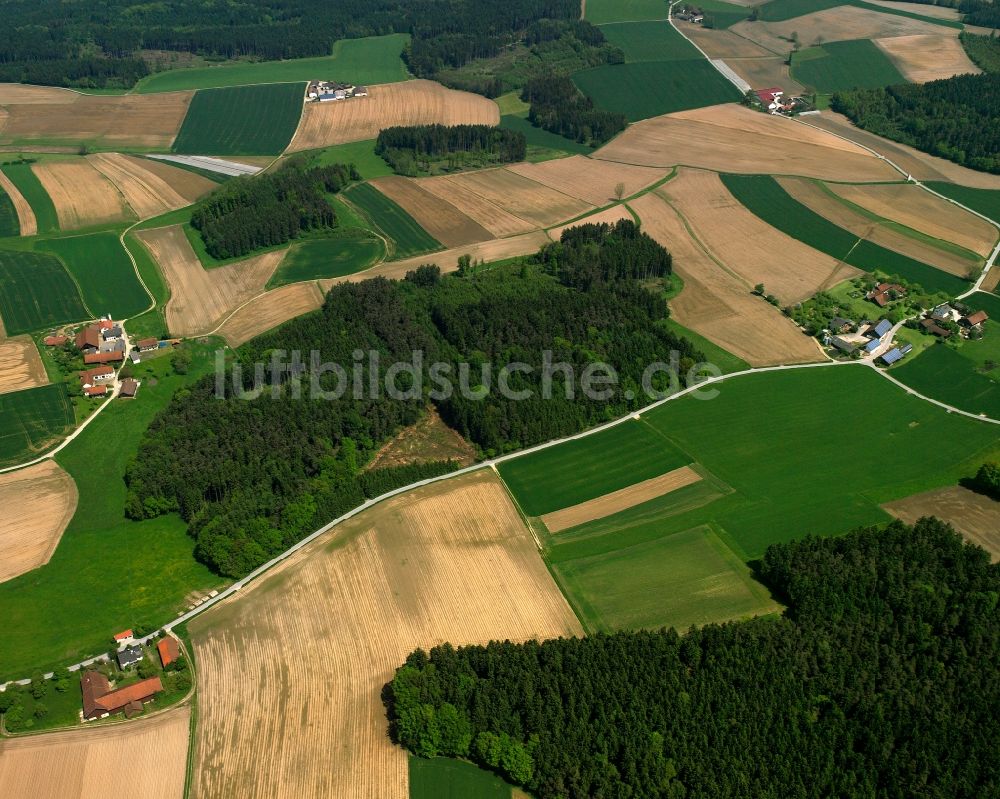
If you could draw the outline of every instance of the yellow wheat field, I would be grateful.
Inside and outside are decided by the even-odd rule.
[[[32,165],[32,169],[53,202],[61,230],[67,230],[130,218],[131,212],[118,189],[88,161],[82,158],[68,161],[44,161]]]

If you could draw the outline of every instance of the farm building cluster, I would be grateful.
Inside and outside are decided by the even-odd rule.
[[[350,84],[322,81],[318,80],[309,82],[306,93],[307,100],[315,102],[341,101],[353,98],[368,97],[368,90],[366,86],[357,86]]]
[[[810,112],[815,110],[810,102],[801,97],[786,96],[783,90],[779,87],[770,87],[765,89],[756,89],[747,93],[747,100],[750,106],[767,113],[784,115],[788,116]]]
[[[838,317],[832,320],[830,328],[824,336],[824,344],[831,346],[848,355],[881,360],[887,366],[900,360],[912,350],[912,345],[893,346],[891,342],[893,325],[887,318],[876,321],[864,320],[857,324],[853,320]]]
[[[924,315],[920,322],[921,328],[927,333],[942,339],[947,339],[956,334],[963,338],[982,338],[984,324],[989,318],[988,314],[982,310],[970,312],[960,310],[949,303],[942,303]]]

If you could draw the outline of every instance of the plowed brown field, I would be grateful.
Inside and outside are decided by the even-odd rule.
[[[0,333],[0,394],[31,388],[48,384],[48,377],[34,342],[29,336],[19,337],[5,340]]]
[[[427,191],[416,182],[408,178],[396,176],[390,176],[371,181],[376,188],[405,209],[428,233],[447,247],[460,246],[492,239],[493,235],[487,229],[465,214],[452,204]]]
[[[777,309],[751,293],[751,287],[726,266],[713,260],[686,227],[684,221],[666,201],[655,193],[649,193],[629,204],[641,219],[644,231],[672,252],[674,267],[684,282],[684,289],[670,303],[674,318],[681,324],[695,331],[754,366],[820,361],[825,359],[818,346]]]
[[[580,156],[574,156],[538,163],[521,163],[509,166],[509,170],[550,188],[596,206],[603,206],[618,200],[616,189],[619,183],[623,185],[622,198],[631,196],[666,176],[668,171],[664,169],[611,163]]]
[[[722,172],[791,174],[845,181],[892,181],[898,179],[899,174],[875,156],[850,143],[787,119],[759,113],[735,104],[730,104],[676,113],[638,122],[596,153],[595,158],[616,162],[665,167],[676,165],[696,166]]]
[[[952,486],[915,495],[883,505],[884,510],[910,525],[925,516],[934,516],[949,523],[969,540],[987,550],[991,554],[993,562],[1000,562],[1000,503],[990,498],[959,486]]]
[[[263,291],[264,286],[286,251],[272,251],[238,262],[207,270],[200,263],[180,225],[142,231],[138,235],[159,265],[172,292],[165,311],[168,328],[172,334],[186,336],[203,334],[211,331],[238,307]]]
[[[45,161],[34,164],[32,169],[53,202],[61,230],[67,230],[130,218],[131,214],[120,192],[88,161],[82,158],[69,161]]]
[[[731,194],[716,173],[682,168],[677,176],[658,190],[668,198],[687,221],[697,239],[714,259],[723,263],[751,287],[763,282],[768,292],[774,294],[785,304],[799,302],[840,281],[859,275],[860,271],[810,247],[772,227],[742,206]]]
[[[389,741],[381,690],[409,652],[448,641],[456,644],[580,635],[582,630],[541,560],[529,533],[494,472],[482,471],[422,488],[376,506],[348,522],[230,600],[192,622],[191,632],[199,665],[200,708],[192,796],[196,799],[239,797],[277,799],[408,799],[407,754]],[[261,686],[269,686],[267,702],[261,701]]]
[[[190,708],[183,707],[148,718],[121,724],[58,732],[17,739],[0,739],[0,796],[39,799],[105,799],[110,796],[133,796],[145,799],[183,799],[190,718]]]
[[[369,87],[369,96],[342,101],[312,102],[306,104],[297,130],[287,151],[292,152],[375,138],[382,129],[393,126],[431,124],[455,125],[462,124],[480,124],[495,125],[499,123],[499,110],[495,103],[479,95],[447,88],[436,82],[425,80],[413,80]]]

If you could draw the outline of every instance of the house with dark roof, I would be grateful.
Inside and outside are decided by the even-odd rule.
[[[129,378],[122,381],[119,393],[119,397],[124,398],[135,398],[140,384],[135,379]]]
[[[156,693],[162,692],[163,687],[159,677],[153,677],[116,690],[112,690],[108,678],[100,672],[89,670],[81,674],[81,687],[83,703],[83,719],[88,720],[100,718],[123,710],[128,718],[142,711],[142,705],[153,698]]]
[[[855,324],[852,320],[840,317],[836,317],[830,321],[830,331],[834,333],[843,333],[848,331]]]
[[[131,646],[127,646],[117,652],[116,658],[120,668],[124,669],[135,665],[143,660],[144,655],[141,647],[136,644]]]
[[[123,333],[122,328],[118,325],[113,325],[113,326],[103,331],[103,337],[104,341],[120,341],[123,337]]]
[[[945,339],[951,337],[951,331],[948,330],[942,327],[932,318],[925,318],[919,322],[925,331],[941,338]]]
[[[882,355],[881,359],[885,365],[892,365],[900,360],[912,350],[912,345],[908,343],[901,347],[894,347],[890,350]]]

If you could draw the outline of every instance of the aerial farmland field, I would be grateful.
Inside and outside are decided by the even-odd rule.
[[[384,246],[381,240],[373,236],[357,236],[306,241],[293,246],[279,265],[267,284],[267,288],[308,280],[339,277],[355,273],[367,268],[376,262],[384,253]]]
[[[64,384],[53,384],[31,389],[0,395],[0,466],[12,465],[39,455],[69,431],[74,421],[73,410]]]
[[[673,27],[669,23],[641,22],[625,22],[602,27],[601,31],[610,43],[622,49],[625,54],[626,62],[663,61],[686,61],[699,60],[703,58],[696,48]]]
[[[410,756],[409,761],[409,799],[511,799],[512,788],[496,776],[470,763],[447,758],[426,759]]]
[[[395,248],[391,255],[392,259],[400,259],[441,248],[441,244],[422,228],[417,223],[404,209],[369,184],[359,184],[345,191],[342,196],[362,211],[387,236],[395,243]]]
[[[199,89],[324,79],[361,84],[379,84],[405,80],[409,77],[400,55],[410,39],[408,34],[390,34],[385,36],[341,40],[334,43],[332,55],[327,56],[194,68],[169,70],[151,75],[138,84],[137,91],[141,94],[191,89]]]
[[[37,233],[49,233],[59,230],[57,213],[51,199],[32,170],[30,163],[10,163],[0,167],[4,174],[14,185],[30,206],[36,221]]]
[[[1000,382],[978,370],[976,361],[966,355],[966,350],[974,350],[979,342],[963,342],[958,350],[942,342],[932,346],[911,361],[902,363],[892,371],[893,376],[924,395],[976,414],[985,414],[993,418],[1000,418]],[[989,332],[993,336],[1000,335],[1000,325],[993,324]],[[996,342],[990,342],[984,337],[983,344],[989,343],[995,349]]]
[[[37,246],[41,250],[53,253],[61,259],[79,286],[85,303],[95,316],[110,314],[116,319],[130,317],[146,309],[152,301],[140,283],[132,264],[120,243],[117,232],[101,232],[85,235],[51,239],[40,241]]]
[[[796,80],[820,93],[829,93],[856,88],[868,88],[905,83],[906,79],[881,49],[866,38],[828,43],[798,51],[793,55],[791,73]]]
[[[972,188],[948,182],[936,181],[931,181],[926,184],[935,191],[957,201],[970,208],[1000,223],[1000,190],[977,188]]]
[[[20,225],[17,213],[12,200],[10,196],[0,186],[0,237],[16,236],[20,234]]]
[[[58,259],[50,255],[41,253],[0,250],[0,312],[7,334],[12,335],[39,330],[45,327],[61,323],[85,320],[91,316],[85,308],[76,285]]]
[[[668,0],[587,0],[585,19],[595,25],[600,25],[605,23],[646,20],[666,20],[668,13]]]
[[[172,147],[172,152],[184,154],[207,155],[278,155],[287,147],[295,132],[302,112],[305,83],[279,83],[198,90],[193,99]]]

